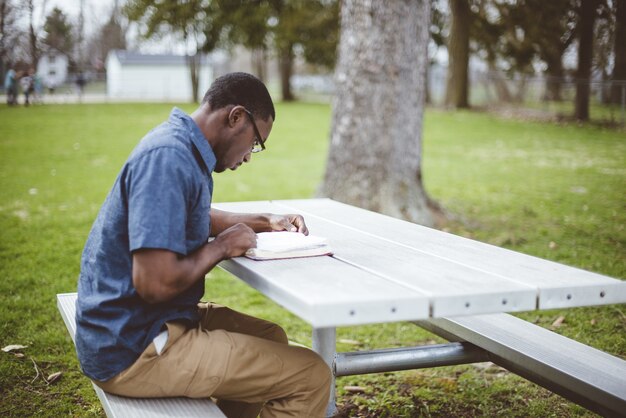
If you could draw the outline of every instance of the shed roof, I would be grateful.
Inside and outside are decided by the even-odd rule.
[[[186,65],[185,56],[181,55],[165,54],[142,54],[142,53],[124,50],[113,50],[108,54],[114,54],[122,65]],[[201,55],[201,64],[204,65],[209,62],[207,55]]]

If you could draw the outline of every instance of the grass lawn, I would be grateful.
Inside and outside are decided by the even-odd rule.
[[[23,344],[22,357],[0,351],[0,416],[103,416],[102,409],[88,380],[80,375],[74,349],[56,308],[55,293],[75,291],[81,250],[95,216],[126,157],[140,138],[150,129],[167,118],[171,105],[150,104],[0,107],[0,346]],[[626,277],[626,134],[597,128],[509,121],[474,112],[446,113],[426,111],[424,174],[427,190],[455,216],[446,228],[452,232],[530,254],[620,278]],[[338,379],[339,401],[348,416],[377,417],[453,416],[592,416],[589,412],[495,366],[481,364],[343,378]],[[312,197],[323,175],[331,110],[327,104],[278,104],[277,120],[266,152],[253,156],[253,162],[237,171],[216,175],[214,201],[303,198]],[[626,358],[626,317],[623,306],[612,306],[523,313],[522,318],[549,328],[558,316],[566,318],[555,331],[613,354]],[[206,298],[283,324],[292,340],[310,345],[310,327],[225,272],[216,270],[207,276]],[[408,323],[338,329],[338,350],[372,349],[442,340]],[[364,386],[366,392],[354,395],[343,391],[346,385]],[[63,373],[59,380],[49,385],[42,377],[59,371]]]

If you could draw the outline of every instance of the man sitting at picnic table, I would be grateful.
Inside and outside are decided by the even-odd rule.
[[[236,169],[257,152],[263,150],[275,119],[275,110],[268,91],[261,81],[248,73],[232,73],[216,79],[207,92],[199,108],[190,116],[174,107],[168,120],[148,133],[133,151],[122,168],[94,223],[83,252],[78,287],[76,345],[82,371],[106,392],[131,397],[214,397],[227,417],[323,417],[329,399],[331,375],[328,367],[316,353],[308,349],[289,345],[285,332],[276,324],[240,313],[214,303],[199,303],[204,293],[205,275],[222,260],[242,255],[257,243],[255,232],[288,230],[308,233],[304,220],[300,215],[236,214],[212,209],[213,174]]]

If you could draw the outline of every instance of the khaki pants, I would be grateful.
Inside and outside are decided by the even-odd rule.
[[[262,418],[279,417],[311,418],[324,416],[329,398],[331,377],[329,368],[316,353],[305,348],[287,345],[287,335],[278,325],[234,311],[226,307],[210,303],[200,303],[200,325],[196,328],[188,328],[176,322],[167,323],[169,337],[160,355],[156,351],[154,343],[150,344],[133,365],[108,381],[95,383],[104,390],[111,393],[131,397],[164,397],[183,396],[195,398],[210,397],[217,398],[220,409],[229,417],[254,418],[260,413]]]

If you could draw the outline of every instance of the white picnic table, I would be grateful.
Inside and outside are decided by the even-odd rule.
[[[416,350],[403,352],[404,358],[393,351],[372,352],[344,359],[335,352],[335,329],[339,326],[405,321],[413,321],[486,314],[621,303],[626,302],[626,282],[606,276],[512,251],[404,221],[327,199],[294,200],[213,203],[213,207],[221,210],[243,213],[297,213],[303,215],[311,234],[327,237],[334,256],[265,261],[256,261],[242,257],[221,262],[220,266],[313,326],[313,348],[329,362],[344,361],[334,367],[344,375],[373,371],[392,370],[399,365],[425,361],[436,365],[480,360],[479,354],[442,346],[416,359]],[[334,387],[328,412],[330,416],[334,407]],[[441,357],[450,361],[441,363]]]

